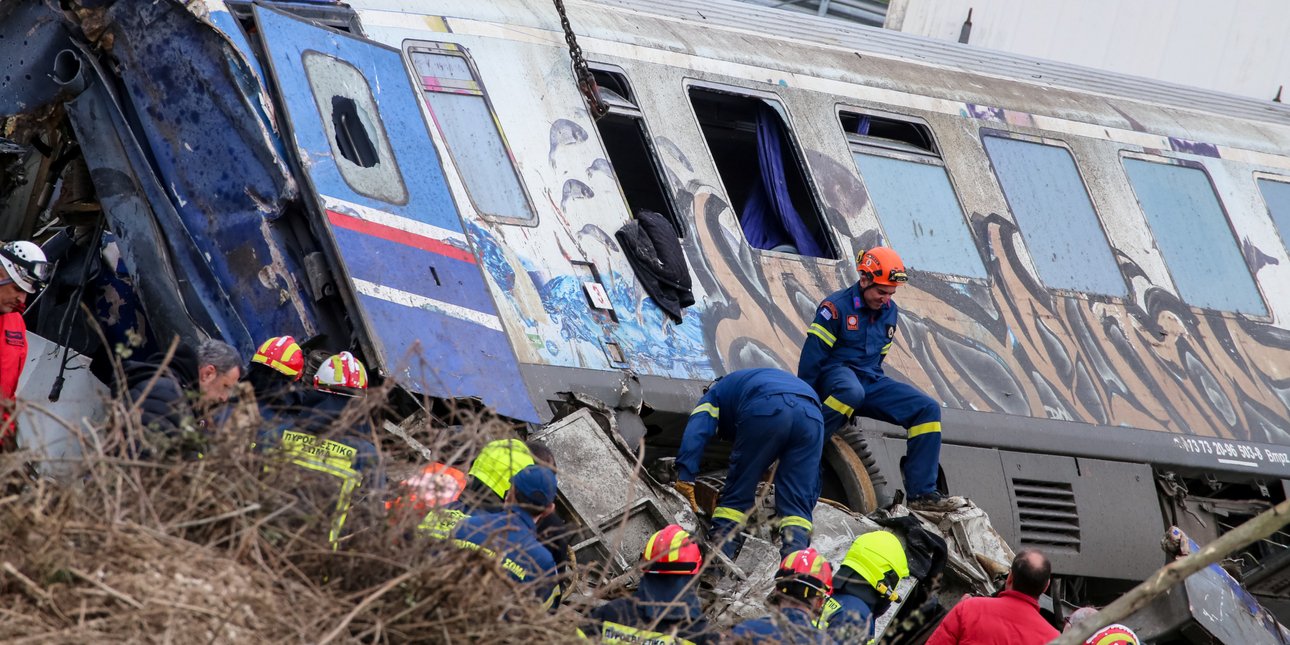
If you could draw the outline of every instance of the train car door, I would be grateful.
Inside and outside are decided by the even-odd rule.
[[[335,265],[350,294],[351,317],[370,343],[370,361],[414,391],[445,398],[477,397],[505,416],[536,422],[538,416],[519,373],[517,361],[446,181],[400,51],[361,38],[317,26],[257,4],[255,15],[273,79],[286,112],[283,116],[309,186],[335,250]]]

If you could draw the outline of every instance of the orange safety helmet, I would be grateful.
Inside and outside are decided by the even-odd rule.
[[[314,385],[317,389],[340,394],[352,394],[356,391],[366,389],[368,385],[367,373],[362,363],[347,351],[343,351],[325,360],[317,371],[314,378]]]
[[[646,562],[645,568],[648,573],[689,575],[697,574],[702,564],[702,556],[698,546],[681,526],[673,524],[653,534],[648,541],[643,552],[643,558]]]
[[[899,255],[892,248],[879,246],[857,254],[857,271],[870,277],[877,284],[895,287],[908,282],[904,264]]]
[[[785,594],[803,599],[813,595],[832,595],[832,569],[827,560],[812,547],[790,553],[781,563],[775,577],[777,590]]]
[[[294,380],[300,379],[304,369],[304,354],[300,347],[291,335],[270,338],[260,345],[250,362],[264,365]]]
[[[425,466],[417,473],[401,481],[399,487],[403,492],[397,499],[384,503],[387,511],[407,509],[420,512],[447,505],[457,500],[466,486],[466,475],[457,468],[436,462]]]

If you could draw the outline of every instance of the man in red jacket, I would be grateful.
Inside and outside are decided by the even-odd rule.
[[[1029,549],[1019,552],[1014,560],[1003,591],[996,598],[976,597],[964,599],[952,609],[929,639],[926,645],[1044,645],[1057,637],[1060,633],[1043,618],[1038,609],[1038,599],[1046,590],[1050,582],[1051,564],[1040,551]]]
[[[28,295],[34,293],[50,276],[50,267],[41,248],[32,242],[19,241],[0,244],[0,326],[4,335],[0,345],[0,453],[12,449],[16,428],[11,419],[17,387],[27,356],[26,326],[22,315]]]

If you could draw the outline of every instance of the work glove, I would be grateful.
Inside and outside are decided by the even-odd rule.
[[[702,514],[700,506],[696,499],[694,486],[693,482],[678,481],[673,484],[674,489],[680,493],[687,501],[696,515]]]

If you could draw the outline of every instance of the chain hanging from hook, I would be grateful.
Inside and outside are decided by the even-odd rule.
[[[559,15],[572,62],[573,69],[580,90],[587,102],[593,119],[598,120],[609,113],[609,105],[601,98],[599,88],[577,42],[575,34],[569,22],[563,0],[554,0],[555,7]]]

